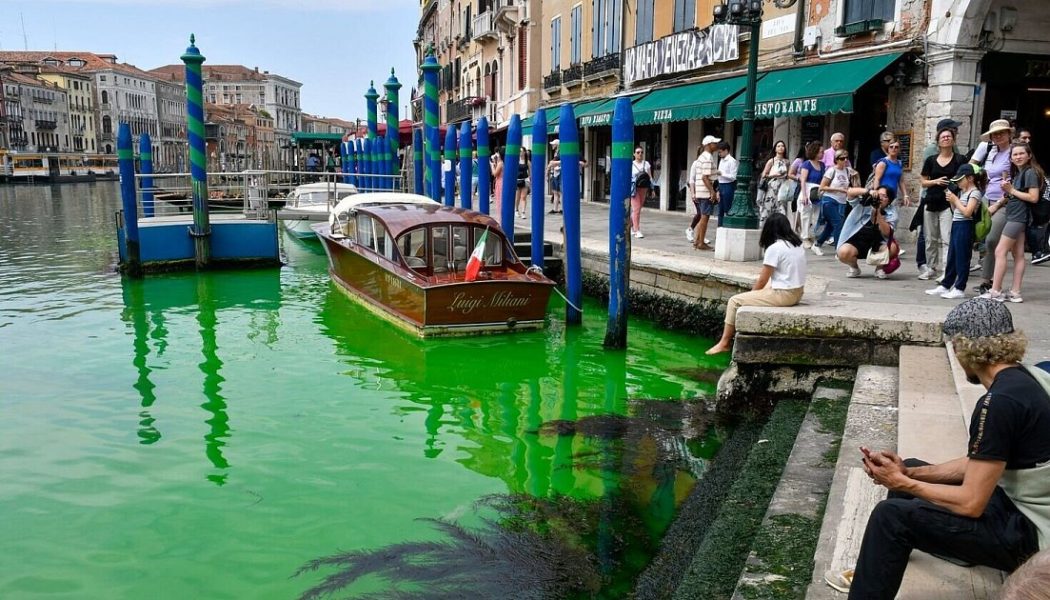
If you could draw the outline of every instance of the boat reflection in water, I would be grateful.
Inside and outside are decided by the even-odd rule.
[[[228,407],[223,390],[224,379],[221,373],[224,364],[219,354],[216,330],[220,311],[227,309],[240,310],[246,308],[256,309],[260,314],[275,318],[280,304],[280,271],[274,268],[238,272],[236,278],[226,277],[216,273],[162,275],[145,279],[123,278],[121,283],[125,308],[121,318],[132,327],[134,352],[132,361],[138,376],[133,386],[139,392],[141,403],[138,436],[141,444],[153,444],[161,439],[162,433],[151,413],[156,397],[149,357],[152,351],[160,358],[168,349],[169,314],[193,314],[199,331],[201,360],[198,365],[203,376],[201,388],[208,429],[204,436],[206,457],[215,469],[207,478],[220,486],[226,482],[229,463],[223,452],[230,435]],[[276,322],[269,322],[259,331],[249,332],[249,336],[261,334],[276,339]],[[176,339],[186,339],[181,335],[175,335]]]
[[[601,307],[588,303],[596,318],[586,318],[584,328],[567,328],[553,322],[547,330],[512,336],[490,336],[423,341],[387,324],[377,327],[370,314],[332,289],[324,301],[322,331],[336,342],[336,350],[353,367],[344,374],[357,380],[351,388],[374,387],[402,392],[404,400],[390,407],[406,416],[423,411],[426,432],[421,453],[435,459],[447,451],[471,471],[504,481],[507,493],[482,500],[481,515],[487,524],[473,533],[490,548],[499,548],[511,532],[502,527],[538,527],[556,538],[560,548],[583,545],[588,557],[574,567],[528,564],[544,553],[517,545],[521,555],[496,558],[509,564],[519,561],[509,578],[564,568],[563,579],[588,582],[581,593],[622,598],[651,556],[679,506],[703,474],[728,430],[715,424],[700,402],[682,402],[714,391],[707,385],[669,374],[677,365],[696,365],[691,350],[640,324],[632,332],[630,353],[603,351]],[[347,570],[330,576],[339,577],[358,567],[357,576],[375,575],[405,589],[454,583],[456,591],[473,597],[485,597],[505,573],[468,572],[457,554],[477,551],[455,534],[449,546],[437,554],[424,545],[415,550],[408,544],[340,557]],[[448,564],[447,580],[415,580],[400,567],[417,560]],[[644,379],[648,395],[673,401],[632,398]],[[568,556],[555,551],[546,560]]]

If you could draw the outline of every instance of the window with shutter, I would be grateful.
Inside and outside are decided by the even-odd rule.
[[[520,26],[517,37],[519,46],[518,59],[518,90],[524,90],[527,84],[527,53],[528,49],[527,36],[527,26]]]

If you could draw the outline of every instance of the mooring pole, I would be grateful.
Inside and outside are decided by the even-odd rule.
[[[377,177],[378,189],[387,190],[391,189],[390,180],[387,176],[389,175],[389,146],[385,135],[381,135],[376,138],[374,146],[375,156],[374,168],[376,174],[380,177]]]
[[[365,176],[365,151],[364,140],[360,138],[356,138],[354,144],[356,149],[355,164],[355,174],[356,184],[361,192],[367,187],[367,182]]]
[[[615,103],[612,126],[612,149],[610,179],[609,246],[609,296],[607,329],[603,347],[614,349],[626,349],[628,325],[628,299],[630,272],[630,237],[628,233],[628,222],[626,218],[629,202],[634,140],[633,134],[634,130],[633,114],[630,99],[621,96]]]
[[[142,200],[143,216],[147,218],[154,216],[155,212],[153,188],[153,168],[151,140],[149,134],[144,132],[140,137],[140,146],[139,153],[141,178],[140,185],[142,192]]]
[[[423,141],[422,130],[419,128],[413,128],[413,172],[414,186],[413,190],[415,194],[420,195],[425,194],[424,187],[423,146]]]
[[[350,145],[348,137],[348,134],[344,134],[344,137],[340,144],[340,170],[344,175],[342,178],[342,182],[346,184],[352,183],[351,177],[349,176],[350,170]]]
[[[379,95],[374,87],[374,81],[372,81],[364,96],[366,100],[367,120],[367,139],[374,140],[378,134],[378,125],[377,102]]]
[[[472,195],[473,191],[472,187],[473,171],[472,164],[473,154],[472,133],[469,121],[463,123],[460,130],[459,141],[460,188],[460,207],[468,210],[473,208],[472,201]]]
[[[392,67],[389,79],[384,84],[386,95],[386,116],[387,130],[386,134],[390,155],[389,166],[386,172],[391,176],[389,189],[393,190],[397,188],[396,177],[401,175],[400,163],[398,152],[400,147],[399,114],[399,91],[402,86],[396,77]],[[408,188],[406,183],[403,189]]]
[[[519,114],[513,114],[509,123],[504,154],[502,188],[499,192],[500,196],[501,227],[506,235],[513,243],[514,233],[514,216],[516,197],[516,182],[519,170],[519,163],[522,139],[521,121]]]
[[[363,161],[364,187],[365,191],[374,191],[374,187],[372,173],[372,164],[373,144],[372,140],[366,138],[363,142],[364,148]]]
[[[489,144],[489,127],[487,118],[483,117],[478,121],[477,128],[478,171],[478,187],[479,205],[478,210],[484,214],[488,215],[490,210],[489,201],[491,193],[491,152]]]
[[[140,246],[137,205],[136,200],[134,158],[131,132],[129,123],[120,123],[118,128],[117,149],[126,251],[124,271],[132,277],[141,277]]]
[[[209,238],[211,233],[208,209],[207,168],[204,121],[202,64],[205,60],[195,45],[195,38],[191,33],[190,44],[181,58],[185,65],[185,81],[187,96],[187,117],[191,172],[193,216],[193,224],[188,232],[194,241],[196,268],[206,268],[210,262],[210,249]]]
[[[532,134],[532,153],[530,166],[532,214],[531,231],[531,264],[543,269],[544,265],[543,247],[544,243],[545,175],[546,167],[547,123],[545,108],[539,108],[533,117]]]
[[[444,173],[444,204],[447,206],[454,206],[455,194],[455,171],[456,141],[457,131],[456,126],[452,124],[448,124],[446,133],[444,149],[444,162],[441,169],[446,163],[450,169]]]
[[[424,131],[426,162],[426,176],[429,183],[428,195],[436,202],[441,202],[441,167],[440,144],[438,124],[439,115],[438,96],[438,78],[441,67],[432,53],[426,56],[420,68],[423,72],[424,82]]]
[[[572,104],[566,104],[561,107],[559,118],[559,152],[561,163],[561,170],[564,219],[567,307],[566,305],[566,322],[569,326],[582,324],[582,314],[578,308],[582,303],[581,225],[580,186],[580,153],[576,120]]]

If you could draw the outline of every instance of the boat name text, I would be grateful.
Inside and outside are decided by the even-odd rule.
[[[502,291],[489,296],[472,296],[462,292],[456,294],[446,310],[460,312],[465,315],[479,308],[521,308],[527,306],[531,300],[531,295],[523,296],[518,296],[509,291]]]

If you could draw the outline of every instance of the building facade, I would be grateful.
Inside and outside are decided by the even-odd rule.
[[[90,75],[68,67],[44,64],[39,67],[38,78],[50,82],[66,91],[68,99],[68,118],[70,137],[70,142],[62,146],[72,152],[97,153],[97,134],[95,124],[96,107],[94,93],[94,79]]]
[[[22,113],[22,128],[29,140],[25,150],[29,152],[70,152],[68,104],[68,95],[63,89],[52,83],[21,73],[10,73],[9,80],[18,85],[18,91]]]
[[[607,202],[612,110],[615,98],[629,97],[636,126],[635,139],[653,165],[659,192],[649,204],[666,210],[691,210],[685,190],[686,175],[703,135],[711,134],[729,141],[735,155],[751,154],[760,170],[777,140],[784,140],[792,158],[806,141],[819,140],[826,144],[834,132],[844,133],[853,163],[865,174],[871,169],[868,158],[883,131],[893,131],[902,142],[902,156],[911,197],[917,197],[923,148],[934,139],[936,122],[949,116],[963,123],[957,143],[964,149],[973,147],[991,119],[1006,118],[1032,130],[1036,154],[1050,149],[1050,14],[1039,0],[765,0],[759,36],[756,118],[752,148],[739,148],[748,55],[752,44],[749,30],[713,23],[714,0],[546,0],[542,2],[431,0],[421,3],[421,17],[416,44],[420,59],[432,47],[442,67],[442,122],[478,119],[477,111],[449,110],[481,90],[487,105],[488,81],[467,65],[489,65],[493,55],[501,72],[522,65],[518,74],[539,70],[534,101],[508,105],[501,85],[510,84],[511,93],[523,92],[501,75],[494,88],[507,107],[525,117],[541,106],[548,108],[548,123],[563,103],[574,105],[586,161],[583,185],[584,200]],[[505,32],[492,32],[482,14],[517,4],[523,19]],[[528,46],[522,56],[515,55],[523,38]],[[548,134],[557,132],[556,119]]]

